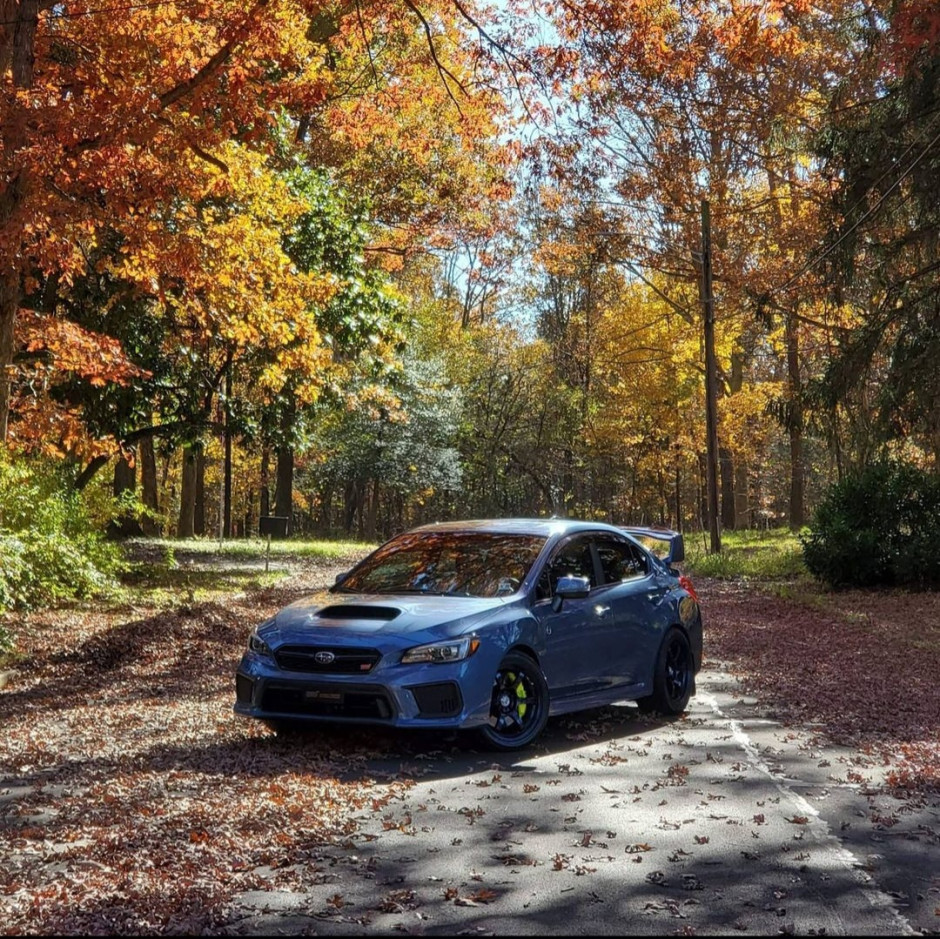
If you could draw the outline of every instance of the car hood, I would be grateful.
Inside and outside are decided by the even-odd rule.
[[[339,642],[371,636],[377,637],[410,636],[431,631],[446,637],[460,631],[467,620],[502,608],[508,603],[508,598],[479,598],[432,595],[336,595],[323,591],[293,603],[279,611],[273,620],[258,630],[261,637],[270,644],[324,642]]]

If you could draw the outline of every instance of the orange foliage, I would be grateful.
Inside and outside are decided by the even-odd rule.
[[[281,237],[304,207],[290,196],[279,173],[297,158],[338,168],[346,182],[384,195],[376,205],[390,232],[377,247],[397,257],[436,230],[445,240],[491,200],[505,198],[511,148],[492,153],[487,143],[500,131],[503,108],[475,46],[466,42],[469,24],[449,0],[420,4],[389,0],[340,7],[317,0],[208,0],[127,5],[115,17],[94,0],[69,0],[68,4],[41,10],[32,46],[32,68],[16,64],[24,40],[11,21],[0,28],[0,278],[24,290],[0,309],[0,333],[47,276],[55,276],[63,289],[83,273],[105,234],[120,245],[118,257],[100,263],[105,271],[156,299],[155,315],[169,316],[188,337],[222,339],[235,355],[265,347],[273,352],[271,367],[261,377],[268,392],[299,371],[308,397],[316,397],[329,356],[316,317],[336,287],[330,279],[297,271],[284,253]],[[55,344],[53,365],[98,382],[118,379],[115,372],[74,367],[88,356],[81,335],[49,318],[33,320],[20,321],[17,342]],[[121,358],[120,351],[102,345],[101,354]],[[20,14],[15,1],[2,9]]]

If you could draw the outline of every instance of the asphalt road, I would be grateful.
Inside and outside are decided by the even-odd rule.
[[[378,781],[406,777],[418,779],[403,801],[358,818],[361,828],[344,849],[312,847],[293,869],[270,871],[272,891],[253,891],[236,897],[218,931],[231,934],[412,935],[940,935],[940,798],[903,801],[877,794],[878,768],[851,751],[823,747],[808,728],[798,732],[781,726],[738,692],[734,680],[713,665],[704,670],[688,716],[674,724],[645,717],[629,704],[552,722],[535,748],[509,756],[473,750],[449,738],[395,737],[394,757],[371,763],[366,772]]]

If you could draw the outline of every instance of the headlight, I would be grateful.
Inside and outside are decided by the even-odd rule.
[[[271,656],[272,654],[271,650],[267,643],[259,637],[256,631],[252,631],[248,640],[248,649],[252,652],[260,655]]]
[[[442,663],[447,663],[459,661],[470,657],[479,648],[480,640],[476,637],[470,637],[457,640],[429,644],[416,647],[409,650],[404,653],[401,660],[401,664]]]

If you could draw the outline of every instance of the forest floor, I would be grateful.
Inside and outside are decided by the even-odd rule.
[[[885,767],[885,781],[896,791],[940,790],[940,593],[891,590],[830,592],[802,578],[789,583],[753,586],[739,581],[710,581],[702,584],[707,621],[707,654],[725,663],[748,691],[756,696],[782,723],[815,726],[832,742],[857,749]]]
[[[327,846],[351,848],[362,818],[373,818],[414,786],[421,745],[388,776],[371,776],[370,761],[402,749],[390,735],[365,730],[323,735],[301,744],[273,736],[265,727],[233,716],[233,675],[250,628],[290,601],[329,584],[351,561],[309,558],[290,561],[290,575],[272,584],[258,578],[202,601],[192,589],[168,604],[77,605],[69,609],[17,617],[13,624],[22,652],[0,693],[0,856],[4,857],[0,897],[0,934],[204,934],[222,929],[222,912],[235,896],[275,888],[280,873]],[[758,587],[739,581],[697,581],[706,619],[706,668],[725,668],[778,722],[858,753],[858,780],[913,805],[935,804],[940,785],[940,593],[828,593],[797,583]],[[940,844],[937,829],[921,826],[932,844]],[[895,822],[887,816],[876,821],[887,831]],[[879,771],[862,779],[866,765]]]

